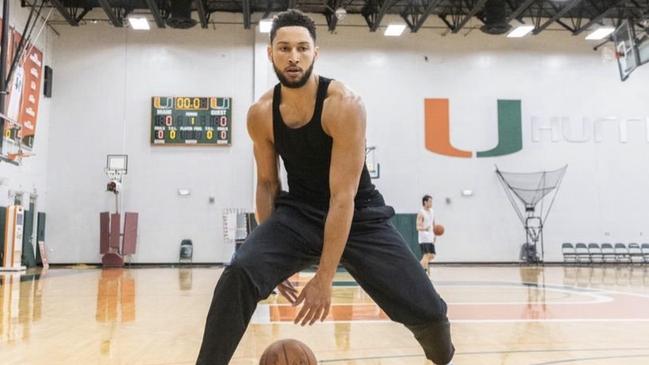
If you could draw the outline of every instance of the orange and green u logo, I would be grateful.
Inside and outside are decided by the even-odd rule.
[[[455,157],[470,158],[474,155],[474,152],[459,149],[454,147],[450,141],[450,134],[449,99],[425,99],[425,140],[426,148],[431,152],[443,155]],[[497,100],[498,106],[498,130],[499,142],[493,149],[475,152],[475,157],[493,157],[511,154],[522,150],[522,123],[521,100]]]

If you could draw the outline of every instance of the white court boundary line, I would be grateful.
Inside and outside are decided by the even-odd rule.
[[[596,300],[590,301],[568,302],[533,302],[532,304],[572,305],[576,304],[580,305],[612,302],[614,299],[604,294],[625,295],[649,299],[649,296],[641,293],[623,292],[613,290],[594,288],[582,288],[559,284],[553,284],[529,286],[519,282],[506,282],[502,282],[509,285],[475,285],[435,285],[439,287],[484,288],[514,288],[518,289],[529,288],[572,294],[590,296]],[[649,318],[587,318],[581,319],[575,318],[573,319],[500,319],[450,320],[451,323],[482,323],[486,324],[509,323],[600,323],[623,322],[649,322]],[[259,304],[251,319],[251,324],[293,324],[292,321],[270,321],[270,306],[293,306],[289,302],[280,304]],[[465,305],[526,305],[530,302],[447,302],[448,305],[460,306]],[[338,323],[342,324],[347,323],[394,323],[392,320],[345,320],[341,321],[327,320],[320,322],[325,324]],[[343,304],[344,305],[367,306],[379,307],[374,303],[352,304]]]
[[[518,319],[492,320],[488,319],[464,320],[450,320],[450,323],[459,324],[489,324],[512,323],[616,323],[626,323],[630,322],[637,323],[649,323],[649,318],[643,319],[632,319],[626,318],[622,319],[608,318],[597,319],[589,318],[584,319]],[[320,324],[392,324],[399,325],[399,323],[389,320],[384,320],[342,320],[338,321],[330,320],[326,320],[322,322],[318,321],[313,325]],[[250,324],[256,324],[260,325],[269,324],[282,324],[300,326],[290,321],[270,321],[270,316],[268,316],[267,321],[263,321],[261,317],[256,318],[253,314]]]
[[[531,302],[527,301],[491,302],[456,302],[446,301],[447,305],[461,306],[480,305],[527,305],[531,304],[546,305],[579,305],[612,302],[614,298],[600,294],[600,293],[588,291],[576,291],[568,289],[556,288],[543,288],[547,291],[590,297],[594,299],[589,301],[537,301]],[[526,286],[522,286],[518,287],[506,285],[494,285],[490,286],[484,285],[447,285],[443,287],[470,288],[496,288],[519,289],[529,288]],[[337,305],[372,306],[377,306],[377,304],[373,303],[340,303],[332,304],[332,306]],[[271,305],[279,307],[286,307],[293,305],[289,303],[285,303],[269,304],[265,303],[259,305]],[[544,289],[538,286],[537,290]]]

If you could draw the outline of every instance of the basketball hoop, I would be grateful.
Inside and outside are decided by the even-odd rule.
[[[123,179],[124,174],[122,171],[118,170],[114,170],[106,168],[105,167],[104,171],[107,177],[112,181],[121,184]]]
[[[127,174],[128,168],[128,155],[107,155],[107,162],[104,171],[106,175],[110,180],[120,184],[123,182],[123,176]]]
[[[23,158],[28,157],[34,156],[35,154],[30,152],[26,152],[21,150],[15,153],[9,153],[7,154],[7,158],[12,161],[14,161],[21,162]]]
[[[2,131],[2,143],[0,143],[1,148],[0,155],[0,161],[2,161],[19,166],[21,163],[23,158],[33,156],[33,153],[23,150],[22,141],[22,135],[21,131],[22,127],[20,123],[4,114],[0,112],[0,119],[4,119],[4,130]]]

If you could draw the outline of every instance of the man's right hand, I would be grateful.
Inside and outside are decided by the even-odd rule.
[[[298,292],[298,291],[291,282],[287,279],[281,283],[277,286],[277,289],[283,297],[287,299],[291,304],[295,304],[297,300]]]

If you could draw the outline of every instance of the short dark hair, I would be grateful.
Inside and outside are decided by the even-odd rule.
[[[432,196],[430,195],[424,195],[422,198],[422,206],[426,204],[425,203],[429,200],[432,200]]]
[[[314,21],[308,16],[299,10],[295,9],[292,9],[279,13],[274,17],[270,33],[270,42],[272,43],[275,38],[277,30],[283,27],[292,26],[300,26],[306,28],[309,32],[314,42],[316,41],[316,30]]]

